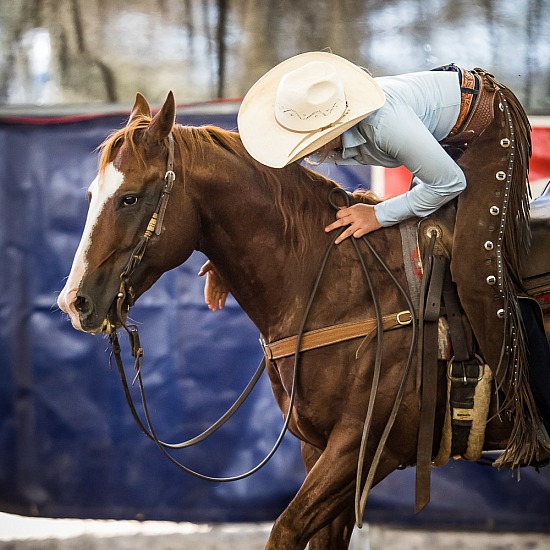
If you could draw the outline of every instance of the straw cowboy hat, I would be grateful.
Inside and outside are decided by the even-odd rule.
[[[384,104],[385,100],[383,91],[373,78],[363,69],[341,57],[328,52],[308,52],[293,57],[277,65],[257,81],[243,99],[238,115],[238,127],[244,146],[255,159],[268,166],[280,168],[314,152]]]

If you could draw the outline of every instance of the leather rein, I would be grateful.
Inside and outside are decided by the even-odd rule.
[[[409,296],[384,261],[374,249],[366,236],[362,237],[372,255],[383,268],[407,303],[409,309],[393,314],[383,316],[370,274],[355,238],[351,239],[368,285],[375,311],[375,318],[357,323],[346,323],[313,331],[305,332],[305,326],[328,260],[336,239],[346,228],[342,227],[334,237],[327,248],[309,298],[297,335],[270,343],[261,340],[264,351],[264,357],[246,387],[227,412],[202,433],[181,443],[168,443],[159,439],[151,421],[141,373],[144,352],[140,342],[137,325],[126,322],[123,310],[125,305],[128,311],[133,304],[135,295],[129,281],[143,258],[148,244],[152,236],[161,234],[164,215],[176,176],[173,170],[174,162],[174,140],[171,133],[168,137],[168,156],[163,188],[157,205],[144,234],[134,249],[126,266],[120,276],[120,285],[115,307],[117,320],[128,335],[135,373],[132,385],[138,382],[145,418],[145,424],[140,418],[133,401],[121,356],[121,348],[116,329],[110,331],[111,358],[115,360],[128,405],[136,422],[145,435],[154,441],[164,455],[181,470],[201,479],[217,482],[228,482],[243,479],[259,471],[273,456],[279,447],[288,429],[294,406],[301,353],[310,349],[365,336],[358,351],[376,336],[376,352],[372,384],[363,431],[358,461],[355,506],[357,526],[361,526],[364,507],[383,451],[401,404],[412,363],[416,341],[417,325],[413,316],[414,306]],[[244,402],[256,384],[265,368],[267,360],[271,361],[294,354],[293,377],[288,410],[279,435],[270,451],[258,465],[243,474],[227,477],[213,477],[195,471],[182,464],[171,455],[167,450],[186,448],[205,440],[227,422]],[[381,369],[384,331],[412,325],[413,332],[407,361],[391,413],[379,442],[365,481],[362,474],[368,437],[373,416]],[[350,206],[350,195],[340,187],[331,191],[329,201],[336,210],[340,207],[333,198],[336,193],[343,195],[346,205]]]
[[[203,441],[225,424],[242,405],[256,384],[265,368],[265,357],[261,362],[247,386],[228,411],[202,433],[188,440],[178,443],[167,443],[158,438],[150,416],[141,373],[144,352],[141,346],[137,325],[126,322],[123,310],[125,303],[128,310],[133,305],[135,293],[128,282],[143,258],[148,244],[153,234],[160,235],[162,231],[162,224],[166,208],[176,177],[173,170],[174,162],[174,139],[171,133],[168,137],[168,151],[167,168],[164,179],[164,185],[157,205],[144,234],[130,255],[130,259],[120,275],[120,285],[115,308],[117,320],[128,335],[131,353],[134,360],[135,376],[132,383],[138,382],[145,418],[145,424],[141,419],[136,409],[125,372],[121,354],[121,348],[116,329],[108,333],[111,349],[111,359],[114,358],[128,405],[136,423],[147,437],[154,441],[164,455],[180,469],[198,478],[215,482],[228,482],[243,479],[255,473],[269,461],[278,449],[288,428],[294,400],[294,384],[291,399],[291,405],[280,434],[268,455],[255,467],[240,475],[228,477],[214,477],[199,473],[180,463],[169,453],[167,449],[180,449],[189,447]]]

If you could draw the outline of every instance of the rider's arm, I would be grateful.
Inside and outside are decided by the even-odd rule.
[[[376,144],[379,149],[407,168],[414,175],[414,186],[405,193],[382,202],[375,206],[376,217],[382,226],[389,226],[413,216],[423,217],[429,215],[463,191],[466,186],[466,179],[462,170],[448,154],[411,109],[404,106],[396,110],[396,116],[388,120],[383,120],[379,132],[375,127]]]

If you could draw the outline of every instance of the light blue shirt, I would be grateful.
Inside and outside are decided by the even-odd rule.
[[[376,217],[382,226],[389,226],[414,216],[427,216],[459,194],[466,186],[465,174],[438,142],[444,139],[456,123],[460,108],[461,94],[457,72],[427,71],[403,75],[375,78],[386,94],[386,102],[382,107],[342,134],[343,151],[333,160],[338,164],[368,164],[390,168],[405,166],[414,176],[414,186],[406,193],[386,200],[375,206]]]

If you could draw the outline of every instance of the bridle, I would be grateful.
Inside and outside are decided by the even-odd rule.
[[[120,276],[120,284],[116,307],[118,319],[124,327],[122,316],[122,306],[126,300],[129,307],[133,306],[135,295],[133,289],[129,284],[129,280],[141,262],[145,253],[148,244],[153,234],[160,235],[162,231],[162,227],[165,213],[168,201],[172,192],[173,185],[176,178],[173,168],[174,164],[174,141],[173,136],[169,133],[168,140],[168,150],[167,167],[164,179],[164,185],[156,207],[150,219],[145,232],[138,243],[132,251],[130,258]]]
[[[111,358],[114,358],[128,405],[137,424],[146,436],[153,440],[166,457],[181,470],[201,479],[217,482],[228,482],[243,479],[257,472],[270,460],[278,449],[288,429],[293,406],[295,393],[293,384],[290,408],[279,436],[270,452],[256,467],[240,475],[228,477],[214,477],[202,474],[183,465],[170,454],[167,449],[178,449],[190,447],[204,440],[215,432],[231,418],[244,402],[258,381],[265,368],[265,357],[261,362],[247,386],[226,413],[222,416],[206,430],[195,437],[180,443],[168,443],[160,440],[157,436],[150,417],[141,372],[144,352],[141,346],[137,324],[127,323],[123,310],[125,304],[128,309],[134,304],[135,292],[128,281],[142,261],[152,235],[161,235],[162,225],[167,205],[176,177],[174,168],[174,137],[169,133],[168,140],[168,149],[167,168],[164,178],[164,183],[159,200],[142,237],[133,250],[127,263],[120,276],[120,284],[115,306],[116,320],[128,335],[131,353],[134,360],[135,375],[132,385],[138,381],[146,422],[143,423],[135,407],[122,361],[121,348],[116,328],[108,334],[111,348]]]
[[[135,294],[128,281],[142,260],[152,235],[161,235],[164,215],[176,177],[174,170],[174,139],[171,133],[168,137],[168,149],[167,168],[160,197],[143,236],[133,250],[127,263],[120,276],[120,285],[115,308],[117,320],[128,335],[136,373],[132,384],[138,381],[147,426],[139,417],[130,391],[121,356],[121,349],[116,329],[109,334],[112,356],[115,360],[128,405],[136,422],[145,435],[154,441],[164,455],[181,470],[201,479],[217,482],[227,482],[241,480],[259,471],[273,456],[278,449],[288,429],[294,406],[301,353],[301,346],[307,320],[334,244],[339,235],[346,230],[345,226],[338,230],[327,248],[311,291],[296,338],[296,350],[294,354],[293,379],[287,412],[280,432],[272,448],[263,460],[252,469],[242,474],[228,477],[214,477],[199,473],[187,467],[174,458],[167,450],[186,448],[205,440],[227,422],[244,402],[258,381],[266,366],[265,355],[246,387],[231,407],[214,423],[206,430],[197,436],[181,443],[167,443],[160,440],[157,436],[150,417],[141,374],[143,354],[137,326],[126,322],[123,312],[124,303],[129,308],[133,305]],[[381,369],[384,330],[381,310],[367,266],[357,243],[357,239],[353,238],[352,242],[367,282],[375,310],[377,327],[376,336],[377,344],[372,385],[359,453],[355,498],[356,524],[361,525],[363,511],[384,447],[394,423],[403,397],[411,368],[416,340],[417,326],[413,319],[411,324],[413,331],[407,362],[391,413],[379,442],[366,479],[363,485],[362,471]],[[367,237],[363,236],[363,240],[373,256],[384,269],[407,303],[410,312],[414,312],[415,308],[409,296],[390,269],[372,246]],[[336,209],[340,208],[333,196],[338,193],[342,195],[346,204],[350,206],[350,195],[340,187],[331,190],[330,203]]]

